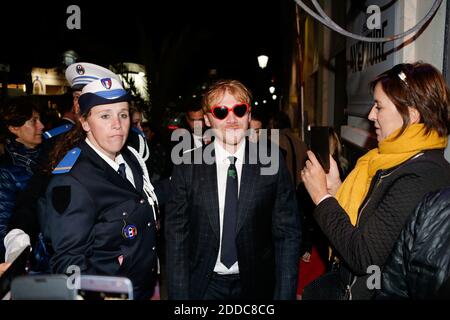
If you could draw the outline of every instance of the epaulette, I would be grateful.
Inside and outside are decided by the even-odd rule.
[[[65,124],[49,130],[43,133],[44,140],[45,139],[49,139],[56,136],[67,132],[72,129],[73,125],[74,124]]]
[[[70,172],[70,171],[77,160],[81,152],[80,148],[77,147],[70,150],[58,164],[54,170],[51,172],[54,174],[60,174]]]
[[[144,138],[145,138],[145,134],[138,128],[133,126],[132,128],[131,126],[131,130],[132,130],[136,133],[140,135]]]

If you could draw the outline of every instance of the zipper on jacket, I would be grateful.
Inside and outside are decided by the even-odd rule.
[[[372,195],[373,191],[378,187],[381,182],[383,177],[382,175],[382,171],[381,170],[377,172],[375,176],[375,183],[373,183],[368,192],[369,197],[365,200],[363,205],[361,209],[358,213],[357,220],[355,227],[359,227],[359,223],[360,217],[363,211],[366,207],[369,202],[370,202]]]

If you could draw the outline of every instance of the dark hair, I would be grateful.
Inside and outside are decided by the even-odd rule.
[[[373,92],[377,84],[380,83],[384,92],[393,103],[403,119],[403,125],[397,137],[401,135],[410,123],[409,112],[408,106],[414,108],[420,113],[420,123],[424,123],[426,135],[433,129],[441,136],[447,136],[450,131],[449,111],[450,93],[449,89],[443,76],[434,66],[420,61],[412,64],[398,64],[391,69],[377,76],[374,80],[370,82],[370,87]]]
[[[130,102],[129,105],[129,113],[131,117],[134,113],[138,112],[142,114],[144,114],[143,108],[139,105],[140,104]]]
[[[51,151],[48,157],[49,161],[47,167],[43,170],[49,175],[67,153],[70,150],[76,145],[78,144],[86,138],[86,133],[83,129],[80,121],[77,121],[75,127],[65,134],[64,137],[60,138],[53,149]],[[85,114],[81,117],[87,117]]]
[[[72,111],[73,107],[73,96],[72,92],[68,92],[58,97],[58,99],[57,104],[58,102],[57,109],[58,111],[61,115],[62,116],[66,113]]]
[[[291,125],[289,117],[285,112],[279,111],[272,115],[269,121],[274,129],[280,129],[291,128]]]
[[[5,103],[5,106],[2,111],[0,117],[2,123],[7,136],[14,137],[14,136],[8,129],[9,126],[18,127],[22,126],[32,117],[33,111],[39,112],[39,107],[32,101],[27,97],[19,97],[13,98]]]
[[[55,146],[52,150],[49,155],[50,160],[48,165],[44,171],[49,174],[50,174],[57,165],[67,153],[67,152],[86,139],[87,135],[82,126],[81,121],[77,121],[75,127],[65,134],[63,138],[59,139]],[[85,120],[91,115],[91,109],[85,113],[80,116]]]
[[[194,96],[189,98],[184,105],[184,111],[185,113],[190,112],[194,112],[202,110],[202,105],[201,103],[202,99],[202,95],[196,95]]]
[[[253,106],[251,112],[251,119],[253,120],[260,121],[262,125],[262,128],[266,128],[267,127],[268,119],[267,115],[263,107],[261,106]]]

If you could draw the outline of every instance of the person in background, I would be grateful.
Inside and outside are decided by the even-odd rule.
[[[73,97],[73,93],[71,91],[60,96],[58,107],[58,111],[60,114],[60,120],[57,124],[57,126],[67,125],[71,125],[71,126],[75,125],[78,120],[78,111],[74,109],[76,109]]]
[[[263,299],[295,299],[301,230],[293,184],[289,178],[289,173],[280,155],[270,160],[278,165],[272,174],[263,174],[261,160],[255,152],[256,148],[245,138],[251,117],[251,93],[241,82],[234,80],[221,80],[213,84],[203,98],[202,105],[206,125],[213,129],[215,138],[212,144],[189,152],[194,158],[202,159],[202,163],[182,163],[174,166],[171,181],[171,197],[167,203],[165,224],[168,294],[170,299],[203,299],[208,300]],[[213,150],[213,162],[206,161],[202,154],[205,149]]]
[[[267,121],[266,116],[262,107],[260,107],[255,106],[252,110],[252,116],[250,121],[249,128],[254,130],[254,132],[251,132],[249,138],[250,141],[256,143],[258,140],[260,136],[260,130],[262,129],[266,129],[267,127]]]
[[[188,101],[185,107],[185,121],[187,124],[186,129],[190,130],[191,136],[192,148],[200,147],[205,144],[203,135],[205,127],[204,112],[201,105],[201,96],[196,96]]]
[[[6,152],[0,161],[0,261],[9,260],[8,255],[13,253],[10,250],[5,258],[5,252],[4,239],[7,233],[13,211],[16,205],[17,193],[26,188],[30,179],[37,169],[38,163],[38,158],[41,151],[40,146],[42,142],[42,131],[44,127],[41,121],[37,106],[33,105],[26,97],[21,97],[10,101],[4,109],[1,115],[2,124],[7,135],[5,148]]]
[[[120,82],[112,78],[105,78],[91,82],[84,87],[79,99],[81,120],[64,141],[59,142],[51,155],[49,167],[52,171],[52,177],[46,191],[44,211],[48,228],[46,236],[50,239],[54,252],[49,264],[53,273],[66,273],[71,265],[79,266],[82,274],[116,276],[123,276],[131,279],[136,299],[148,299],[152,297],[156,281],[157,265],[156,242],[157,230],[156,226],[158,202],[144,162],[136,150],[125,145],[130,127],[129,107],[130,93],[124,90]]]
[[[374,99],[374,103],[368,117],[373,122],[379,146],[371,150],[359,159],[355,167],[342,183],[340,178],[337,163],[330,156],[330,171],[327,175],[312,152],[308,151],[309,159],[300,174],[315,205],[314,217],[336,251],[339,258],[339,268],[342,284],[346,288],[341,298],[364,299],[371,299],[376,291],[369,288],[366,283],[370,275],[369,267],[374,265],[383,268],[406,222],[423,196],[428,193],[450,184],[450,164],[443,158],[449,132],[449,90],[441,73],[432,65],[420,62],[410,64],[400,64],[376,77],[371,83]]]
[[[130,106],[131,125],[133,127],[138,129],[142,132],[143,132],[143,128],[142,125],[144,118],[143,114],[143,110],[140,107],[136,106],[132,106],[131,108]]]
[[[307,148],[306,144],[300,138],[291,128],[291,123],[287,114],[281,111],[279,111],[271,116],[269,120],[268,127],[270,129],[279,129],[279,144],[285,159],[289,171],[296,187],[300,184],[301,180],[297,172],[302,169],[307,158],[306,154]]]
[[[299,269],[299,279],[297,291],[297,298],[301,299],[304,287],[321,275],[326,271],[330,269],[329,260],[329,241],[320,229],[313,217],[313,214],[315,206],[310,197],[303,183],[301,183],[297,189],[298,204],[303,218],[302,243],[301,254],[301,258]],[[342,156],[342,148],[340,140],[335,130],[331,126],[329,129],[329,150],[330,154],[336,162],[340,173],[340,177],[344,178],[346,175],[346,168],[348,168],[348,161]]]

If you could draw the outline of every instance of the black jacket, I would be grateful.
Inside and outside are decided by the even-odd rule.
[[[292,181],[283,159],[278,157],[269,165],[273,165],[278,161],[279,167],[271,175],[263,172],[271,166],[251,162],[257,158],[256,151],[247,140],[244,162],[240,179],[238,214],[236,230],[236,244],[243,299],[295,299],[298,273],[298,267],[301,233],[301,226]],[[172,196],[167,205],[165,225],[167,256],[167,279],[169,299],[202,299],[214,269],[219,251],[220,237],[219,207],[216,164],[186,164],[175,165],[171,180],[172,188]],[[192,150],[195,159],[201,159],[204,148]]]
[[[399,299],[404,298],[421,299],[434,298],[444,281],[449,278],[450,274],[450,186],[439,191],[427,195],[417,208],[401,234],[400,239],[396,244],[391,256],[386,264],[383,275],[380,297]]]
[[[371,264],[382,268],[391,252],[406,222],[419,202],[425,194],[434,191],[450,184],[450,164],[445,160],[442,150],[430,150],[395,167],[387,170],[379,170],[372,180],[368,194],[359,209],[357,225],[353,227],[348,216],[335,198],[329,198],[321,202],[315,209],[314,216],[320,226],[341,257],[342,263],[342,275],[345,283],[351,285],[352,299],[371,299],[375,290],[369,290],[366,283],[368,278],[367,269]]]
[[[118,174],[83,141],[80,146],[81,154],[69,173],[53,175],[46,193],[46,206],[48,231],[45,236],[50,237],[54,252],[50,262],[53,273],[65,273],[70,265],[78,265],[83,274],[122,276],[128,277],[132,281],[136,298],[140,299],[151,297],[155,283],[157,259],[156,250],[156,231],[153,211],[143,192],[142,170],[134,156],[126,149],[122,150],[123,157],[132,170],[136,188]],[[123,237],[124,228],[128,226],[134,226],[138,232],[134,238]]]

